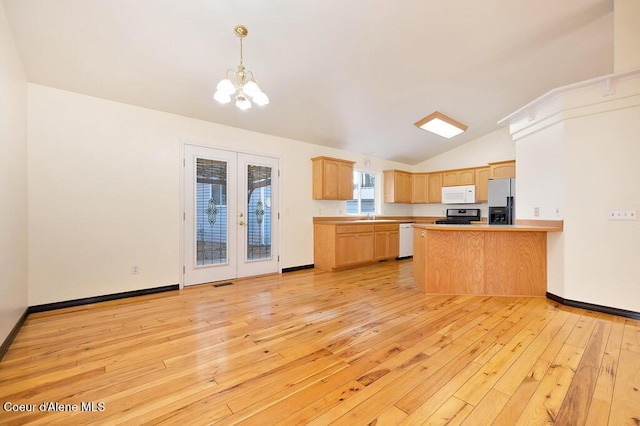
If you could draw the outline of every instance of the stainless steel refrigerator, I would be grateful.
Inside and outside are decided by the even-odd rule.
[[[488,179],[488,225],[510,225],[514,224],[515,216],[515,178],[506,178],[502,179]]]

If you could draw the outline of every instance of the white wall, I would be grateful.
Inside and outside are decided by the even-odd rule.
[[[640,210],[640,145],[637,140],[640,133],[640,70],[592,80],[557,89],[533,102],[510,118],[510,130],[516,142],[517,175],[518,179],[517,198],[520,218],[533,218],[533,206],[540,206],[540,219],[564,219],[564,232],[548,235],[548,292],[566,299],[640,312],[640,280],[636,264],[640,256],[640,221],[612,221],[607,217],[610,210]],[[560,216],[555,215],[555,207],[560,208]]]
[[[572,119],[566,122],[567,155],[565,164],[566,184],[564,245],[565,273],[564,298],[640,312],[640,277],[638,266],[640,255],[640,221],[608,221],[608,211],[618,209],[634,209],[640,213],[640,138],[640,77],[635,106]]]
[[[281,266],[285,268],[313,263],[313,216],[335,216],[345,209],[345,202],[311,200],[311,157],[325,155],[356,161],[356,168],[363,168],[365,159],[359,154],[233,128],[161,112],[72,93],[29,83],[29,305],[36,305],[179,283],[180,260],[180,209],[181,147],[183,142],[279,157],[281,168]],[[369,157],[371,171],[380,172],[385,169],[403,168],[402,164]],[[394,206],[386,205],[382,214],[411,214],[411,205]],[[130,275],[132,264],[139,265],[140,275]]]
[[[558,122],[516,142],[516,160],[517,170],[516,193],[516,219],[561,220],[564,211],[563,200],[565,195],[564,186],[564,166],[565,156],[564,129],[563,122]],[[536,206],[540,216],[534,216]]]
[[[27,307],[27,143],[26,128],[27,106],[27,89],[26,78],[6,18],[3,6],[0,2],[0,344],[4,341]]]
[[[461,168],[482,166],[492,162],[511,160],[515,159],[515,146],[508,129],[502,128],[456,148],[438,155],[418,164],[414,168],[414,172],[448,170]]]

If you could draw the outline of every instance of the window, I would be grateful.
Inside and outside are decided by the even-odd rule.
[[[353,175],[353,199],[347,201],[347,214],[354,214],[375,213],[376,211],[375,195],[376,191],[375,185],[376,179],[374,173],[370,173],[354,170]]]

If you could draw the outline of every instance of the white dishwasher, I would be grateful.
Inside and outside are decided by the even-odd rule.
[[[409,257],[413,256],[413,231],[412,227],[413,223],[400,223],[399,226],[399,258]]]

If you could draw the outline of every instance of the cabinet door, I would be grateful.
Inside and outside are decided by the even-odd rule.
[[[387,241],[388,239],[388,258],[395,258],[399,256],[399,231],[392,231],[388,233]]]
[[[428,197],[430,203],[441,203],[442,199],[442,173],[429,173],[429,180]]]
[[[412,195],[412,178],[410,173],[398,172],[398,176],[400,196],[400,202],[405,203],[410,203]]]
[[[515,161],[507,161],[509,162],[494,163],[490,164],[492,171],[492,177],[496,179],[501,178],[515,178]]]
[[[488,180],[491,175],[491,169],[488,167],[476,169],[476,202],[486,202],[488,199]]]
[[[458,185],[473,185],[475,182],[475,169],[469,169],[467,170],[462,170],[458,171]]]
[[[352,265],[357,263],[357,257],[356,234],[340,234],[336,236],[336,267]]]
[[[374,233],[374,260],[379,260],[387,258],[388,254],[388,231],[378,231]]]
[[[448,171],[442,172],[442,186],[446,187],[459,185],[458,182],[458,171],[454,170],[452,170]]]
[[[323,188],[322,194],[323,198],[330,199],[334,199],[338,198],[338,187],[340,171],[340,163],[333,161],[327,160],[323,160],[323,177],[324,181],[322,182]]]
[[[372,262],[374,259],[374,233],[367,233],[365,234],[360,234],[356,235],[356,263],[363,263]]]
[[[412,194],[411,203],[428,203],[428,174],[424,173],[417,173],[412,176]]]
[[[412,174],[408,172],[393,170],[384,170],[384,202],[389,203],[410,203],[412,198]]]
[[[337,195],[338,199],[343,200],[349,200],[353,199],[353,165],[345,163],[339,163],[338,168],[338,173],[339,179],[337,183]]]
[[[312,198],[317,199],[344,200],[348,200],[352,199],[353,171],[353,162],[329,157],[316,157],[311,159],[313,163]]]

